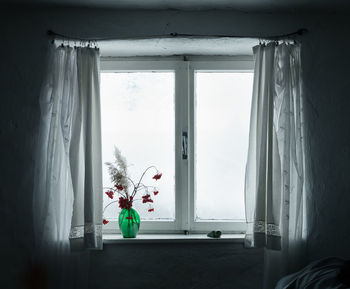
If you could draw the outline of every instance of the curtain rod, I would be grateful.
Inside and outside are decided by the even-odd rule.
[[[173,32],[173,33],[158,35],[147,36],[125,37],[120,37],[98,38],[83,38],[70,36],[62,34],[49,30],[47,32],[48,35],[54,37],[54,39],[68,40],[72,40],[90,42],[114,40],[137,40],[159,38],[178,38],[176,37],[183,38],[254,38],[264,40],[264,39],[269,40],[276,40],[289,39],[299,35],[300,36],[308,32],[308,29],[302,28],[296,31],[289,33],[279,35],[261,36],[252,35],[248,36],[234,35],[221,35],[223,34],[215,35],[188,34],[184,34]]]

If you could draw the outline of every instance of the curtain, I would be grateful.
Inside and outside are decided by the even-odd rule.
[[[255,62],[254,77],[247,164],[246,168],[245,195],[247,229],[245,242],[247,247],[263,247],[265,252],[264,281],[264,288],[273,288],[279,278],[291,271],[298,269],[303,265],[302,258],[306,228],[305,219],[305,183],[303,125],[303,106],[300,56],[300,45],[280,44],[274,42],[266,45],[260,45],[253,48]]]
[[[40,107],[41,113],[34,185],[33,204],[34,229],[37,252],[44,255],[49,251],[52,255],[61,256],[69,253],[71,245],[69,239],[73,240],[74,247],[98,249],[102,249],[102,170],[101,147],[100,103],[99,94],[99,52],[96,48],[80,47],[76,48],[52,45],[50,49],[47,73],[42,88],[40,99]]]

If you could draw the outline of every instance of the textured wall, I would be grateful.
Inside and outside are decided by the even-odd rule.
[[[138,288],[197,289],[229,289],[233,288],[246,289],[261,289],[263,255],[261,250],[253,249],[244,249],[242,244],[229,244],[171,243],[169,244],[119,244],[105,245],[103,252],[92,252],[90,259],[92,265],[89,275],[89,289],[98,288],[102,289],[119,288],[131,289]]]
[[[347,54],[350,40],[346,35],[350,23],[347,15],[252,14],[224,11],[181,12],[177,11],[119,11],[88,9],[23,9],[0,7],[0,50],[2,58],[0,64],[1,93],[0,122],[1,159],[0,168],[1,183],[0,208],[1,227],[0,242],[3,265],[1,277],[5,279],[2,288],[14,288],[23,284],[24,273],[30,261],[33,244],[31,214],[34,154],[39,120],[39,96],[41,80],[44,74],[48,41],[46,35],[47,29],[74,36],[112,36],[128,37],[159,34],[174,32],[192,34],[241,34],[268,35],[289,32],[302,27],[308,28],[310,33],[303,37],[303,63],[306,103],[306,133],[308,165],[311,181],[309,185],[309,217],[310,231],[308,260],[330,255],[336,255],[350,258],[349,243],[350,196],[348,179],[349,153],[349,94],[350,88],[349,73],[350,61]],[[220,276],[220,271],[206,271],[204,266],[195,267],[205,256],[225,266],[226,277],[233,282],[236,273],[234,255],[250,254],[243,250],[231,252],[237,249],[217,245],[213,248],[207,246],[171,245],[136,247],[131,248],[122,246],[114,248],[107,246],[105,251],[93,254],[91,270],[96,271],[102,280],[101,272],[107,263],[113,269],[114,261],[124,254],[132,254],[136,263],[140,266],[152,256],[171,271],[176,269],[164,257],[175,257],[175,265],[180,262],[176,256],[190,254],[189,270],[196,270],[210,283]],[[175,271],[170,279],[176,281],[180,272],[195,287],[199,279],[193,279],[182,271]],[[257,260],[246,255],[247,268]],[[145,252],[144,259],[139,259],[135,252]],[[146,269],[143,278],[147,279],[149,273]],[[232,265],[232,276],[227,275]],[[233,253],[228,257],[224,254],[228,251]],[[254,269],[259,277],[260,269]]]
[[[307,144],[310,159],[309,168],[311,178],[309,200],[309,215],[308,219],[310,228],[309,245],[309,258],[314,259],[330,255],[336,255],[341,257],[350,258],[349,246],[350,242],[350,187],[349,183],[350,139],[350,133],[349,129],[350,119],[349,109],[350,105],[350,88],[349,75],[350,60],[347,54],[347,48],[350,43],[350,39],[345,36],[349,22],[346,18],[339,17],[335,19],[320,18],[315,24],[315,29],[305,40],[303,56],[304,81],[306,100],[306,125],[308,129]]]

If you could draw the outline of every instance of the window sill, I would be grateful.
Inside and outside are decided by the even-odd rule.
[[[124,238],[119,234],[103,234],[103,244],[124,243],[243,243],[245,234],[222,234],[220,238],[211,238],[204,234],[192,234],[188,235],[178,234],[140,234],[135,238]]]

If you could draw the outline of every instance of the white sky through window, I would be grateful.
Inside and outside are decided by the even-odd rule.
[[[133,180],[138,180],[145,168],[154,164],[163,175],[160,181],[153,181],[154,170],[150,171],[143,180],[144,185],[156,185],[160,191],[156,197],[152,195],[154,212],[148,212],[149,204],[144,204],[140,201],[135,201],[133,206],[139,213],[143,220],[154,219],[173,220],[175,216],[175,158],[174,153],[175,145],[174,84],[175,80],[173,72],[135,72],[130,73],[101,73],[102,146],[103,158],[103,163],[114,161],[113,153],[115,144],[119,149],[128,162],[130,175]],[[104,213],[104,217],[108,219],[117,219],[120,210],[117,202],[108,207]],[[106,165],[103,165],[103,183],[104,187],[112,186]],[[104,193],[104,207],[112,200]],[[143,190],[136,195],[136,199],[141,199]]]
[[[196,177],[195,188],[195,220],[245,220],[244,189],[245,168],[247,155],[250,112],[253,77],[253,73],[234,73],[196,72],[195,76],[196,102],[195,123],[196,140],[195,145],[195,173]]]
[[[102,150],[103,163],[114,161],[114,146],[118,147],[128,162],[130,175],[133,180],[138,180],[145,168],[153,164],[164,174],[160,181],[152,181],[153,171],[146,175],[144,181],[145,185],[156,185],[159,190],[158,196],[152,196],[154,212],[148,212],[149,206],[139,201],[134,201],[134,206],[143,220],[175,220],[175,76],[174,72],[133,72],[101,73]],[[195,220],[228,221],[245,219],[244,195],[244,179],[248,145],[249,122],[253,79],[253,73],[223,72],[207,72],[195,71],[195,100],[194,125],[195,137],[194,150],[195,178]],[[117,220],[120,210],[117,202],[106,209],[103,217],[111,220]],[[113,187],[107,170],[107,166],[103,165],[103,187]],[[104,193],[104,207],[112,200]],[[140,191],[135,199],[140,199],[144,191]]]

